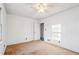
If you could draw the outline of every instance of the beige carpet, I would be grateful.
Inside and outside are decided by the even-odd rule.
[[[30,42],[26,43],[28,42],[25,43],[17,44],[9,46],[7,48],[5,52],[5,55],[78,55],[78,53],[65,49],[54,45],[49,44],[43,41],[32,41]]]

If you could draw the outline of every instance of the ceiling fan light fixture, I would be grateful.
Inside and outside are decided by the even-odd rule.
[[[36,4],[34,5],[34,9],[41,13],[45,12],[48,8],[47,5],[48,4],[40,3],[38,4]]]

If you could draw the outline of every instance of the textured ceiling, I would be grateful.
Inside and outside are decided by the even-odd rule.
[[[34,6],[35,3],[6,3],[5,5],[7,12],[7,13],[16,15],[30,18],[35,19],[41,19],[46,18],[50,16],[59,12],[73,8],[79,5],[78,3],[49,3],[48,6],[48,10],[44,13],[40,13],[33,9],[32,6]]]

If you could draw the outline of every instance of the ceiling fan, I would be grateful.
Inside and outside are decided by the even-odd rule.
[[[48,3],[31,3],[27,4],[28,9],[29,7],[33,9],[34,10],[39,13],[43,13],[47,11],[49,7],[50,7]]]
[[[43,3],[40,3],[33,5],[33,8],[40,13],[44,13],[48,8],[48,4]]]

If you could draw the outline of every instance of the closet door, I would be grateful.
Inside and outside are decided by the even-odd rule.
[[[5,32],[6,28],[6,12],[3,4],[1,2],[0,4],[0,55],[3,55],[5,51],[6,47],[6,43],[5,38],[6,40],[6,34],[5,36],[6,30]]]
[[[36,21],[35,23],[34,21],[33,30],[33,39],[35,40],[39,40],[40,38],[40,26],[38,21]]]
[[[2,39],[2,25],[0,23],[0,42]]]
[[[1,18],[1,7],[0,10],[0,54],[1,56],[4,52],[4,47],[2,39],[2,29]]]
[[[2,39],[2,29],[1,18],[1,7],[0,9],[0,42]]]

